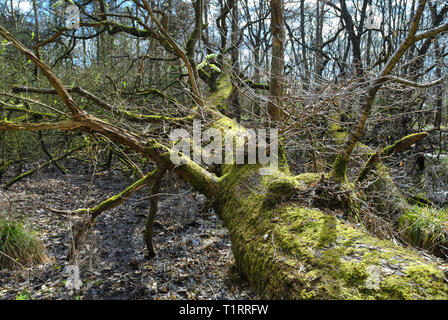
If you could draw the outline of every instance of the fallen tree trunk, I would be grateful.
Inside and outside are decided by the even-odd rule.
[[[417,252],[371,236],[336,218],[336,216],[311,207],[302,199],[289,200],[293,195],[307,190],[310,184],[316,183],[320,176],[316,174],[305,174],[294,177],[280,170],[275,176],[259,176],[258,167],[245,165],[230,167],[220,183],[219,212],[229,231],[237,268],[264,298],[285,299],[448,299],[448,281],[441,267],[427,260]],[[277,203],[271,199],[285,199]]]
[[[279,169],[270,175],[259,175],[260,165],[239,165],[223,166],[223,176],[219,179],[217,210],[229,231],[237,269],[255,288],[262,297],[272,299],[448,299],[448,288],[447,269],[425,258],[419,253],[368,234],[337,218],[335,213],[322,210],[328,208],[328,202],[319,202],[319,187],[331,180],[328,174],[318,173],[308,173],[297,176],[292,176],[282,154],[279,154]],[[224,117],[214,121],[214,126],[223,131],[243,129],[230,119]],[[343,197],[339,202],[336,198],[330,207],[350,212],[350,201],[344,201]],[[354,191],[350,185],[339,185],[350,198]]]

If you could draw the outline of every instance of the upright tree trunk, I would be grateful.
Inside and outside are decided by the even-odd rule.
[[[231,44],[233,48],[231,52],[232,70],[232,74],[238,77],[240,73],[239,52],[238,44],[239,36],[239,27],[238,0],[235,0],[232,10],[232,23]],[[239,122],[241,118],[241,111],[242,113],[239,97],[239,93],[237,87],[233,94],[232,99],[232,106],[236,117]]]
[[[38,17],[37,0],[33,0],[32,3],[33,3],[34,23],[35,24],[34,29],[34,38],[35,44],[38,44],[40,42],[39,31],[39,21]],[[36,79],[36,81],[38,81],[38,77],[39,75],[37,66],[35,66],[34,69],[34,75]],[[36,56],[39,57],[39,53],[37,48],[36,51]]]
[[[11,14],[13,21],[13,23],[15,27],[16,32],[18,32],[18,28],[15,12],[14,5],[14,1],[12,0],[10,0],[10,4]]]
[[[340,0],[341,10],[341,16],[345,23],[346,27],[352,47],[353,60],[355,67],[356,75],[360,77],[363,73],[363,69],[361,55],[360,39],[361,35],[361,30],[358,30],[358,33],[356,32],[354,23],[351,15],[348,9],[346,4],[346,0]],[[363,6],[366,5],[366,0],[364,0]]]
[[[305,44],[307,43],[305,29],[305,0],[300,0],[300,30],[302,45],[301,43],[302,51],[302,56],[304,72],[304,78],[302,79],[303,85],[304,90],[308,90],[309,86],[310,78],[309,66],[307,58],[307,50]]]
[[[268,112],[272,122],[280,121],[282,113],[283,77],[284,61],[285,41],[284,18],[284,11],[283,0],[271,0],[271,21],[272,45],[271,71],[270,82],[270,99],[268,103]]]
[[[444,84],[439,84],[441,85],[436,86],[435,90],[436,92],[435,96],[436,102],[435,112],[434,123],[434,127],[440,129],[441,125],[442,118],[443,96],[443,90]],[[437,41],[436,39],[434,43],[435,49],[435,55],[436,61],[440,62],[442,61],[439,43],[438,39]],[[438,64],[436,68],[436,77],[440,79],[442,76],[442,72],[440,64]]]
[[[323,22],[324,16],[323,12],[325,3],[321,2],[320,0],[316,0],[316,36],[315,49],[316,47],[315,60],[316,60],[315,65],[316,83],[318,83],[323,71],[323,57],[322,52],[323,34]]]

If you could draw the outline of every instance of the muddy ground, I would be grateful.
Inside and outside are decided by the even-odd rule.
[[[233,258],[229,238],[226,230],[211,208],[207,208],[205,198],[169,175],[164,179],[155,226],[154,244],[158,256],[148,259],[143,242],[143,232],[149,203],[147,190],[142,190],[120,206],[103,213],[97,220],[93,232],[89,233],[86,244],[73,263],[67,263],[66,258],[72,238],[71,226],[82,221],[85,216],[78,214],[69,214],[70,210],[91,207],[129,186],[133,181],[124,172],[117,170],[96,173],[86,165],[72,161],[63,164],[69,169],[69,174],[63,175],[54,168],[47,168],[19,182],[6,191],[0,189],[0,214],[9,215],[24,222],[43,240],[51,260],[49,264],[36,266],[28,269],[0,270],[0,299],[30,298],[35,299],[228,299],[257,299],[257,295],[233,269]],[[63,272],[67,265],[79,266],[82,287],[78,290],[66,287],[67,275]],[[0,180],[2,185],[15,175],[11,171]],[[64,212],[52,212],[49,208],[68,211]]]

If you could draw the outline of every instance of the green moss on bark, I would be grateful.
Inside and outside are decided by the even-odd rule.
[[[258,166],[234,166],[228,168],[226,176],[220,180],[220,214],[229,230],[237,268],[264,298],[311,299],[435,299],[448,298],[448,285],[444,282],[442,270],[435,264],[427,261],[414,252],[387,241],[382,241],[316,209],[302,207],[296,203],[286,201],[267,209],[263,204],[272,191],[289,193],[293,190],[320,178],[320,174],[291,177],[280,172],[275,176],[258,176]]]
[[[220,76],[217,81],[217,88],[215,92],[214,92],[208,97],[208,101],[214,105],[223,104],[225,104],[224,101],[229,95],[232,89],[232,85],[228,77],[224,76]]]

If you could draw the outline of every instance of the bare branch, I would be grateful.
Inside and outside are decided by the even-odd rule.
[[[448,77],[448,75],[438,79],[434,80],[434,81],[423,83],[419,83],[402,78],[394,76],[388,76],[384,78],[388,80],[405,85],[418,88],[428,88],[443,83]]]
[[[27,48],[19,41],[8,32],[5,28],[0,25],[0,34],[6,39],[12,43],[17,49],[34,63],[41,71],[47,78],[56,90],[58,94],[63,100],[65,104],[70,110],[73,115],[78,114],[84,114],[83,110],[78,106],[70,96],[67,91],[57,77],[53,73],[48,66],[44,63],[32,52]]]

